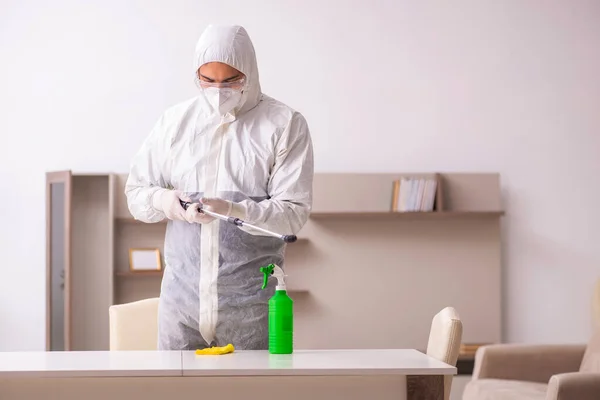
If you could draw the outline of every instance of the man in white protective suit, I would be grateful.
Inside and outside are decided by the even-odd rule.
[[[312,205],[313,161],[312,141],[306,120],[300,113],[262,93],[254,47],[245,29],[238,26],[209,26],[198,40],[195,51],[195,78],[200,91],[197,96],[167,109],[158,120],[132,161],[125,189],[129,209],[134,218],[147,223],[155,223],[168,218],[164,247],[165,270],[161,286],[158,322],[158,350],[192,350],[231,343],[238,349],[263,350],[268,348],[268,300],[274,293],[274,284],[261,291],[263,276],[259,268],[274,262],[283,267],[285,242],[249,228],[241,228],[198,211],[198,205],[217,213],[241,219],[252,225],[283,234],[296,234],[307,221]],[[180,204],[180,199],[193,203],[186,211]]]

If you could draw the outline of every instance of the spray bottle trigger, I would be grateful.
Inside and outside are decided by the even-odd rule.
[[[264,277],[263,284],[261,289],[265,289],[268,283],[268,279],[271,274],[272,276],[275,267],[274,264],[269,264],[268,266],[259,268],[262,273],[263,271]]]

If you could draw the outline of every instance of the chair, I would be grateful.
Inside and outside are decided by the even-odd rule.
[[[459,316],[455,309],[451,307],[446,307],[434,316],[431,326],[426,353],[430,356],[449,365],[456,366],[462,339],[463,326]],[[444,400],[449,400],[452,381],[453,376],[445,376],[444,387]]]
[[[475,365],[471,381],[466,384],[462,400],[600,400],[600,280],[596,283],[592,308],[595,331],[587,345],[583,344],[498,344],[483,346],[476,351]]]
[[[109,306],[110,351],[126,350],[157,350],[158,322],[158,298],[151,298],[124,304]]]

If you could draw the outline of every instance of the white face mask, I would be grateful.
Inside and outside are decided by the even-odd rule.
[[[204,94],[207,100],[214,110],[220,115],[224,115],[230,112],[239,105],[242,97],[242,91],[237,89],[229,88],[224,88],[210,87],[204,89]]]

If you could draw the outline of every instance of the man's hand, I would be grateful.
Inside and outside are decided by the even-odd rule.
[[[173,220],[179,220],[186,221],[185,217],[186,213],[180,203],[180,199],[185,199],[181,192],[167,189],[163,189],[156,192],[152,197],[152,203],[154,208],[164,213],[167,218]]]
[[[215,218],[197,210],[201,204],[203,209],[229,217],[234,203],[218,198],[202,198],[199,203],[195,203],[190,205],[185,213],[185,218],[188,222],[193,223],[207,224],[213,221]]]

